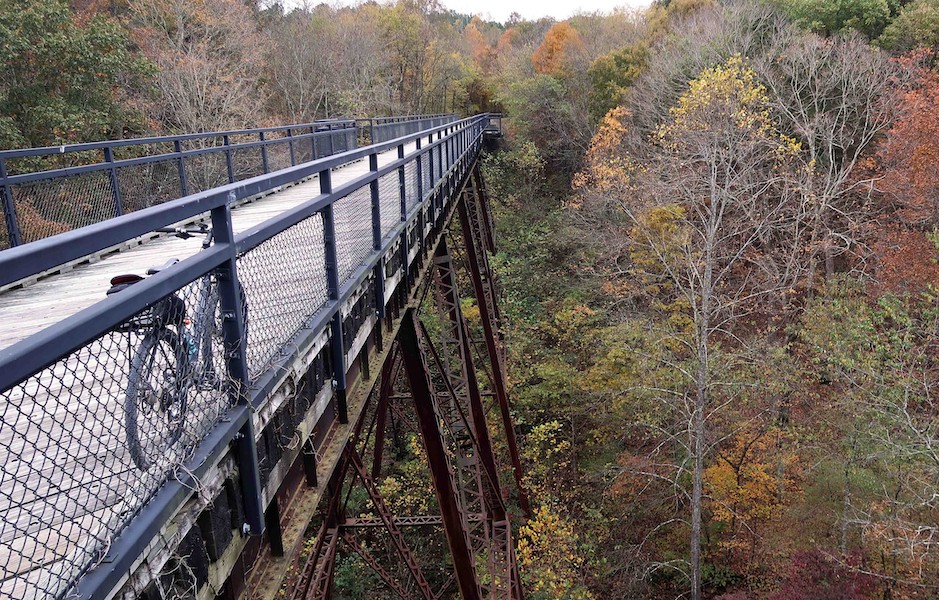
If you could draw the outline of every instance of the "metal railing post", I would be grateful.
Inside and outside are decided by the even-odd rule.
[[[233,164],[232,153],[230,147],[230,139],[227,134],[223,136],[223,144],[226,148],[225,150],[226,166],[229,182],[230,183],[234,183],[235,179]]]
[[[11,190],[7,180],[7,173],[4,161],[0,158],[0,184],[3,188],[2,202],[6,227],[10,248],[22,244],[21,234],[18,222]]]
[[[108,171],[112,190],[112,195],[114,206],[115,216],[121,216],[123,212],[121,193],[117,175],[116,169],[113,165],[114,160],[112,147],[108,146],[103,149],[105,162],[112,163]]]
[[[235,403],[242,405],[251,405],[248,393],[248,370],[246,357],[245,318],[244,310],[245,304],[237,274],[237,257],[231,218],[231,204],[236,198],[232,191],[226,204],[212,210],[211,215],[215,245],[229,248],[228,258],[215,272],[219,296],[227,371],[231,384],[228,389]],[[243,496],[246,522],[242,532],[260,536],[264,531],[265,523],[261,481],[253,419],[249,417],[235,439],[237,459]]]
[[[431,146],[427,151],[428,161],[428,168],[429,172],[428,177],[430,188],[432,190],[436,181],[435,177],[434,160],[434,155],[433,157],[434,149],[432,146],[433,142],[433,134],[428,135],[428,145]]]
[[[416,145],[416,152],[415,154],[417,186],[417,195],[418,203],[423,203],[423,175],[422,171],[421,148],[422,147],[421,138],[415,139]]]
[[[177,139],[178,140],[174,140],[174,146],[175,152],[179,155],[178,162],[179,177],[181,196],[189,196],[188,180],[185,165],[185,158],[182,152],[182,148],[181,141]]]
[[[294,142],[292,138],[293,137],[291,128],[287,128],[287,133],[291,165],[294,166],[296,165],[295,151],[294,146]]]
[[[267,147],[265,143],[265,132],[260,130],[259,135],[259,140],[261,143],[261,151],[263,170],[265,174],[269,173],[269,164],[268,160]]]
[[[318,158],[316,144],[316,130],[315,126],[310,126],[309,130],[311,135],[311,160],[315,160]]]
[[[371,207],[372,213],[372,231],[373,251],[378,252],[381,248],[382,236],[381,209],[379,181],[377,177],[370,184]],[[376,286],[376,295],[375,302],[376,314],[381,318],[385,317],[384,296],[384,278],[382,265],[380,259],[373,270]],[[378,171],[378,154],[373,152],[369,157],[369,170],[374,173]]]
[[[344,424],[348,423],[348,412],[346,396],[346,378],[342,307],[337,305],[336,313],[331,321],[330,338],[331,359],[333,371],[333,384],[337,399],[337,412],[340,423]],[[339,268],[333,204],[331,201],[322,211],[325,254],[325,261],[329,299],[338,303],[340,296]],[[331,174],[328,169],[319,173],[320,190],[323,195],[332,194]]]
[[[408,209],[407,204],[406,173],[404,164],[403,164],[397,168],[398,173],[400,202],[400,219],[402,222],[406,221]],[[397,146],[397,155],[398,159],[403,159],[405,155],[403,143]]]

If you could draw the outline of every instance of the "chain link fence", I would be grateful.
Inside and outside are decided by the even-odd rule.
[[[264,372],[298,330],[326,303],[328,296],[325,263],[323,224],[322,216],[318,213],[267,240],[238,258],[238,276],[249,301],[247,319],[247,361],[251,380],[255,379]]]
[[[39,149],[0,151],[0,198],[3,202],[5,221],[0,240],[0,249],[34,241],[168,201],[352,149],[356,147],[357,129],[354,121],[346,120],[275,128],[105,142]]]
[[[4,456],[0,472],[0,596],[13,599],[61,598],[82,574],[107,556],[109,544],[192,452],[228,407],[227,378],[218,322],[217,297],[210,277],[205,277],[178,290],[92,342],[0,394],[0,416],[4,425],[0,440],[0,451]]]

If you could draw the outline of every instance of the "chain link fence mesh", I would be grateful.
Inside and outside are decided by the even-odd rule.
[[[400,223],[401,218],[400,197],[400,187],[399,172],[396,170],[380,177],[379,182],[379,195],[380,215],[381,233],[383,238],[396,226]]]
[[[184,192],[180,175],[180,155],[173,140],[116,146],[111,150],[115,161],[164,156],[164,160],[133,165],[119,164],[113,168],[119,194],[112,188],[111,175],[102,150],[67,152],[50,156],[5,159],[5,164],[10,176],[87,165],[100,165],[101,170],[9,185],[17,223],[23,243],[33,241],[182,197]],[[226,136],[217,133],[178,141],[187,194],[208,190],[235,181],[239,181],[355,148],[357,130],[354,126],[339,129],[318,131],[312,134],[309,130],[293,131],[289,137],[286,130],[267,131],[262,147],[259,133],[237,133]],[[0,250],[11,246],[8,234],[5,226],[0,236]],[[247,148],[229,148],[237,144],[254,144]]]
[[[372,251],[371,204],[370,188],[366,186],[355,191],[334,203],[334,214],[338,260],[338,272],[340,285],[346,281]]]
[[[117,175],[120,187],[123,208],[126,213],[161,204],[179,197],[179,173],[177,161],[169,160],[140,165],[117,168]]]
[[[106,555],[110,543],[182,463],[228,408],[228,384],[224,369],[215,284],[209,276],[190,284],[102,336],[0,395],[0,417],[3,423],[0,447],[6,458],[0,466],[0,514],[5,515],[0,528],[0,597],[15,599],[64,597],[77,579]]]
[[[424,151],[420,157],[422,182],[422,193],[425,199],[429,195],[432,189],[432,180],[430,166],[430,160],[429,151]]]
[[[247,330],[248,335],[247,356],[250,377],[254,379],[263,373],[291,337],[326,303],[328,296],[325,268],[325,252],[322,216],[317,213],[275,236],[238,258],[238,275],[248,301]]]
[[[406,206],[409,214],[413,208],[419,202],[418,191],[417,162],[412,160],[405,165],[406,199]]]
[[[92,172],[49,180],[10,186],[22,239],[25,243],[117,216],[116,205],[108,172]]]

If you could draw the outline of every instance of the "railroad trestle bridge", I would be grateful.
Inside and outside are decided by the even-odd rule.
[[[387,594],[405,598],[523,598],[509,518],[528,511],[507,389],[497,285],[488,261],[495,248],[492,218],[478,162],[484,144],[501,134],[501,115],[483,114],[461,120],[451,115],[325,121],[295,126],[0,152],[0,183],[5,219],[0,255],[0,510],[0,596],[12,598],[213,597],[272,598],[284,591],[296,598],[330,598],[340,550],[371,569]],[[400,452],[402,431],[417,436],[438,510],[408,514],[392,509],[380,485],[391,445]],[[165,263],[150,277],[117,280],[120,290],[104,296],[113,277]],[[474,317],[467,321],[459,283],[471,289]],[[449,554],[448,568],[427,568],[432,554]],[[438,547],[415,547],[431,531]]]

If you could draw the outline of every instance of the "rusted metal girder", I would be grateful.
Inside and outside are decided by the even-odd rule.
[[[421,569],[407,545],[401,532],[395,523],[393,515],[387,506],[354,447],[347,446],[346,451],[351,465],[361,481],[379,516],[390,536],[398,554],[409,570],[425,600],[433,600],[434,594]]]
[[[419,324],[414,307],[409,307],[405,314],[399,334],[399,340],[405,369],[413,397],[435,489],[459,589],[464,600],[481,600],[482,595],[475,566],[475,561],[460,500],[460,492],[454,480],[454,472],[449,457],[449,450],[441,432],[439,422],[440,415],[433,384],[430,379],[430,368],[419,340]]]
[[[307,564],[312,567],[303,573],[296,589],[302,590],[302,595],[293,596],[305,600],[328,600],[331,590],[337,545],[339,537],[338,527],[329,526],[324,522],[318,535],[317,540]]]
[[[499,469],[488,428],[483,397],[492,394],[499,405],[523,509],[528,511],[527,496],[521,485],[521,469],[508,403],[494,282],[486,253],[493,250],[492,225],[488,218],[477,174],[469,180],[458,207],[467,267],[480,309],[487,357],[471,338],[462,313],[454,263],[444,238],[421,252],[434,251],[430,268],[414,275],[432,280],[440,324],[440,338],[431,339],[416,313],[423,304],[424,292],[411,294],[381,367],[381,375],[361,409],[330,481],[324,521],[294,598],[325,598],[329,594],[335,559],[337,540],[342,539],[398,596],[434,600],[452,592],[455,582],[463,599],[496,598],[510,600],[524,600],[506,507],[499,480]],[[375,482],[381,473],[386,436],[401,422],[421,433],[440,515],[410,516],[392,515]],[[441,526],[447,538],[453,568],[450,578],[434,593],[405,541],[400,528],[408,526]],[[374,506],[376,518],[349,518],[344,507],[353,486],[360,481]],[[379,553],[365,546],[355,533],[374,535],[385,529],[394,548]],[[409,590],[387,565],[390,556],[399,556],[418,586]],[[487,373],[494,390],[487,394],[480,389],[476,359]],[[363,437],[367,412],[374,421]],[[359,453],[369,451],[369,468]],[[374,447],[368,444],[374,432]],[[414,406],[415,419],[408,407]]]
[[[486,202],[473,185],[468,184],[464,191],[464,196],[458,207],[468,265],[476,296],[491,366],[492,383],[499,406],[518,493],[519,503],[526,516],[530,517],[531,511],[527,493],[523,481],[523,475],[514,426],[509,407],[504,359],[496,309],[496,295],[493,279],[485,249],[486,245],[483,229],[483,208],[479,202]]]
[[[489,576],[484,588],[490,598],[521,598],[521,587],[513,585],[520,580],[511,540],[511,535],[499,484],[495,457],[493,452],[477,377],[466,323],[462,315],[456,275],[445,240],[438,246],[434,259],[438,304],[441,320],[450,322],[441,335],[449,347],[450,359],[457,364],[451,365],[449,379],[454,403],[468,408],[468,426],[471,430],[472,456],[467,455],[469,449],[457,442],[458,463],[477,469],[475,480],[478,490],[464,489],[464,497],[471,497],[475,492],[482,496],[486,520],[482,533],[477,532],[474,538],[474,551],[486,553]],[[435,352],[434,360],[440,360]]]
[[[362,544],[358,540],[354,533],[345,527],[343,527],[341,535],[343,541],[364,560],[364,561],[383,581],[392,590],[401,598],[405,600],[410,600],[411,596],[400,584]],[[435,600],[435,596],[431,597]]]
[[[454,268],[445,241],[438,246],[434,260],[440,310],[449,321],[449,335],[455,348],[450,349],[458,363],[451,371],[451,383],[456,377],[460,378],[460,386],[453,385],[456,391],[462,391],[463,399],[470,410],[469,418],[476,447],[476,455],[486,475],[481,478],[487,514],[490,519],[505,520],[505,510],[498,484],[498,472],[490,438],[466,326],[460,307],[460,300]]]

